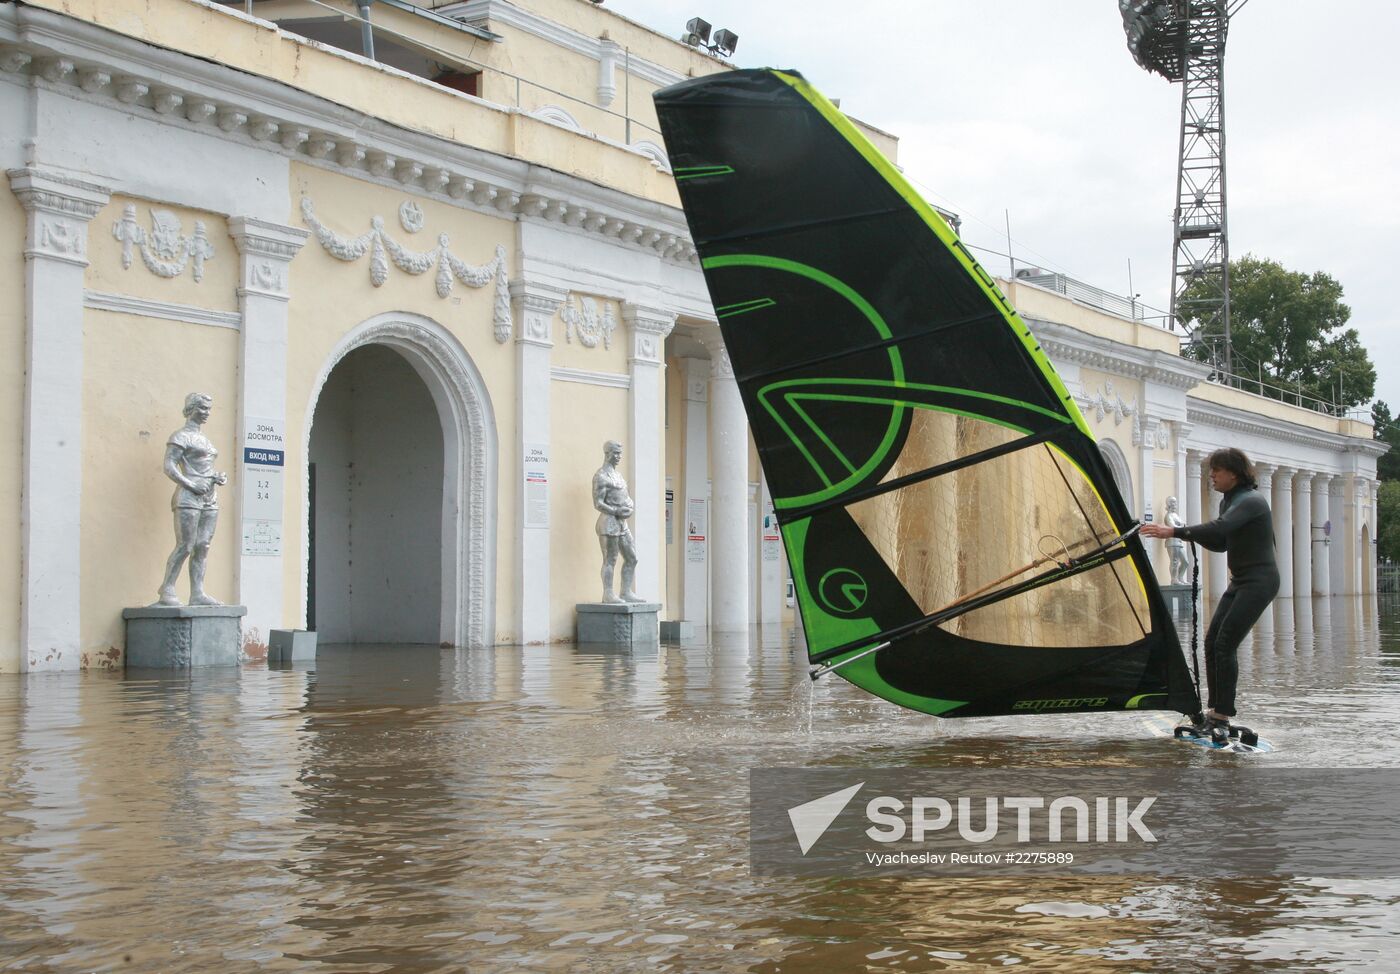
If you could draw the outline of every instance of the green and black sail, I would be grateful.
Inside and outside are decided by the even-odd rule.
[[[797,73],[764,69],[724,73],[671,86],[655,96],[669,157],[770,488],[792,570],[811,657],[866,690],[910,708],[943,716],[1133,709],[1197,710],[1199,703],[1174,630],[1128,512],[1080,412],[1027,327],[949,227],[845,116]]]

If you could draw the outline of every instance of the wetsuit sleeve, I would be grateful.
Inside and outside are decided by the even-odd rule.
[[[1211,551],[1218,552],[1226,552],[1228,536],[1237,530],[1251,519],[1253,513],[1245,503],[1235,503],[1225,512],[1215,519],[1209,522],[1174,529],[1174,537],[1194,542]]]

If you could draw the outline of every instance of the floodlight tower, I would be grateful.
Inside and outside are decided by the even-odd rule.
[[[1188,330],[1193,319],[1197,324],[1197,335],[1208,333],[1224,334],[1223,360],[1218,365],[1227,375],[1232,374],[1226,186],[1224,103],[1224,57],[1229,20],[1249,0],[1118,0],[1129,49],[1140,67],[1183,85],[1176,204],[1174,215],[1173,284],[1169,324]]]

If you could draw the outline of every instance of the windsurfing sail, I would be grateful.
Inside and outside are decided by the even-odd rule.
[[[765,69],[728,72],[673,85],[654,95],[670,161],[774,502],[813,663],[825,663],[855,685],[909,708],[945,717],[1129,709],[1197,710],[1200,706],[1175,631],[1128,511],[1081,413],[1028,328],[948,225],[841,112],[796,72]]]

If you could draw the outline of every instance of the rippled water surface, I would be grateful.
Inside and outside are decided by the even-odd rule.
[[[1264,759],[1279,767],[1396,767],[1400,709],[1400,609],[1393,603],[1335,599],[1277,605],[1242,655],[1243,714],[1281,747],[1269,757],[1223,756],[1149,736],[1138,717],[1117,715],[942,721],[897,709],[832,678],[806,691],[805,656],[790,632],[722,636],[639,655],[598,653],[567,645],[470,651],[404,646],[322,647],[315,664],[278,669],[260,664],[165,678],[80,674],[0,678],[0,968],[28,971],[863,971],[974,970],[1022,964],[1041,970],[1387,970],[1400,926],[1400,881],[1340,881],[1299,878],[1229,883],[1141,879],[801,880],[750,877],[747,860],[747,771],[764,766],[1203,766]]]

